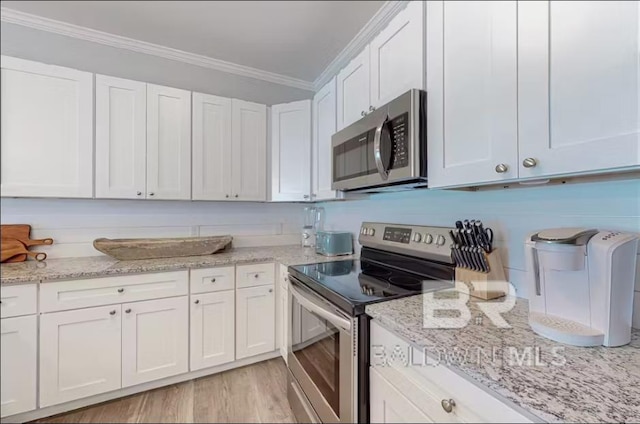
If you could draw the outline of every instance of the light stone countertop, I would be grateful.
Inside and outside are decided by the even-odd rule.
[[[517,298],[514,309],[502,315],[512,328],[497,328],[485,315],[479,323],[475,319],[483,315],[474,299],[469,301],[472,319],[470,324],[463,328],[453,329],[439,329],[423,328],[423,294],[366,306],[366,313],[381,325],[433,358],[439,358],[453,371],[478,385],[488,388],[544,421],[553,422],[640,422],[640,330],[633,330],[631,344],[615,348],[593,347],[588,348],[565,345],[544,338],[534,333],[528,323],[528,301]],[[519,365],[512,352],[517,351],[521,357],[525,348],[532,348],[532,360]],[[537,349],[540,353],[537,363],[534,358]],[[492,349],[498,349],[492,358]],[[553,356],[554,348],[558,356]]]
[[[51,259],[41,262],[31,260],[20,263],[1,264],[0,269],[0,283],[6,285],[32,282],[42,280],[43,282],[59,280],[103,277],[107,276],[213,267],[235,264],[267,262],[276,262],[287,265],[294,265],[310,263],[326,262],[354,258],[353,255],[334,257],[328,257],[316,254],[314,248],[304,248],[298,245],[292,246],[270,246],[235,248],[211,255],[143,260],[121,261],[105,256]]]

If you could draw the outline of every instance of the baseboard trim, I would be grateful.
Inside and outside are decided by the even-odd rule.
[[[151,382],[146,383],[109,392],[60,404],[34,410],[6,417],[0,419],[0,423],[23,423],[71,411],[77,409],[128,396],[146,391],[203,377],[261,362],[281,356],[280,350],[275,350],[267,353],[248,358],[243,359],[218,366],[186,373]]]

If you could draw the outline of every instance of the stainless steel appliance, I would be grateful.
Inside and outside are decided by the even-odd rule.
[[[620,346],[629,343],[631,339],[633,300],[638,244],[638,238],[636,234],[580,228],[559,228],[543,230],[527,238],[525,246],[530,315],[529,322],[533,330],[543,336],[562,343],[581,346]]]
[[[316,235],[316,253],[326,256],[336,256],[352,254],[353,252],[353,248],[352,233],[341,231],[318,231]]]
[[[412,89],[394,100],[374,110],[358,121],[338,132],[332,136],[332,190],[356,190],[370,192],[387,191],[420,187],[426,187],[427,171],[426,92],[416,89]]]
[[[364,312],[367,304],[453,287],[455,271],[451,254],[449,228],[364,222],[358,239],[362,247],[360,259],[294,266],[289,267],[289,334],[288,353],[289,379],[288,398],[299,422],[340,422],[344,423],[369,422],[369,318]]]

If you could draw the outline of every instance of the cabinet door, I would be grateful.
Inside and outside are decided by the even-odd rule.
[[[455,186],[506,180],[517,178],[518,137],[517,118],[517,52],[516,47],[517,33],[517,10],[515,1],[476,2],[472,1],[429,1],[427,5],[427,74],[428,166],[430,187]]]
[[[278,293],[278,303],[276,309],[276,329],[277,335],[276,339],[280,350],[281,356],[287,363],[288,359],[288,354],[289,320],[289,302],[288,279],[287,265],[279,265],[278,282],[276,285],[276,289]]]
[[[262,201],[266,200],[266,164],[267,160],[266,147],[266,106],[254,103],[233,99],[232,106],[232,200],[253,200]]]
[[[121,305],[113,305],[46,314],[40,315],[40,407],[45,407],[114,390],[121,388]]]
[[[93,197],[93,74],[72,69],[49,65],[10,57],[1,56],[1,107],[0,140],[2,153],[0,157],[0,191],[2,196],[29,197]]]
[[[313,129],[312,138],[312,199],[317,201],[337,198],[337,192],[331,189],[332,179],[332,154],[331,137],[336,131],[336,77],[335,77],[315,94],[313,99],[312,118]]]
[[[635,1],[596,1],[554,2],[523,1],[519,3],[518,18],[520,169],[521,178],[629,167],[640,165],[639,62],[639,3]]]
[[[407,399],[383,377],[373,369],[370,369],[370,423],[429,423],[434,422],[428,417],[421,410]]]
[[[370,87],[371,103],[375,108],[381,106],[407,91],[411,89],[422,89],[424,85],[424,36],[423,32],[424,10],[424,1],[411,1],[404,10],[400,11],[370,44],[370,59],[371,83]]]
[[[96,198],[121,198],[128,199],[146,197],[146,87],[145,83],[96,74]]]
[[[147,198],[156,199],[191,199],[191,92],[173,88],[148,84],[147,89]]]
[[[358,120],[368,112],[371,106],[370,101],[370,74],[369,51],[369,45],[367,45],[361,53],[355,58],[344,68],[337,74],[337,127],[339,131]]]
[[[234,290],[195,295],[191,295],[190,328],[190,367],[191,371],[218,365],[233,361],[235,357],[235,294]]]
[[[274,287],[271,285],[246,288],[236,290],[236,360],[275,350],[275,304]]]
[[[183,373],[188,372],[188,296],[170,298],[123,304],[122,353],[122,386],[126,387]]]
[[[311,181],[311,100],[303,100],[285,104],[273,105],[271,109],[272,184],[271,201],[302,201],[310,199]]]
[[[0,320],[0,369],[1,375],[0,416],[4,417],[36,409],[36,393],[37,389],[36,382],[37,358],[37,317],[33,315],[24,317],[8,318]]]
[[[193,92],[193,128],[192,187],[194,200],[220,200],[229,199],[231,194],[232,156],[231,151],[232,145],[231,140],[232,134],[231,99]]]

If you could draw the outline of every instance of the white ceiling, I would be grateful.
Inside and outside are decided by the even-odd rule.
[[[1,1],[2,6],[28,13],[122,36],[144,41],[313,82],[384,3],[384,1]]]

